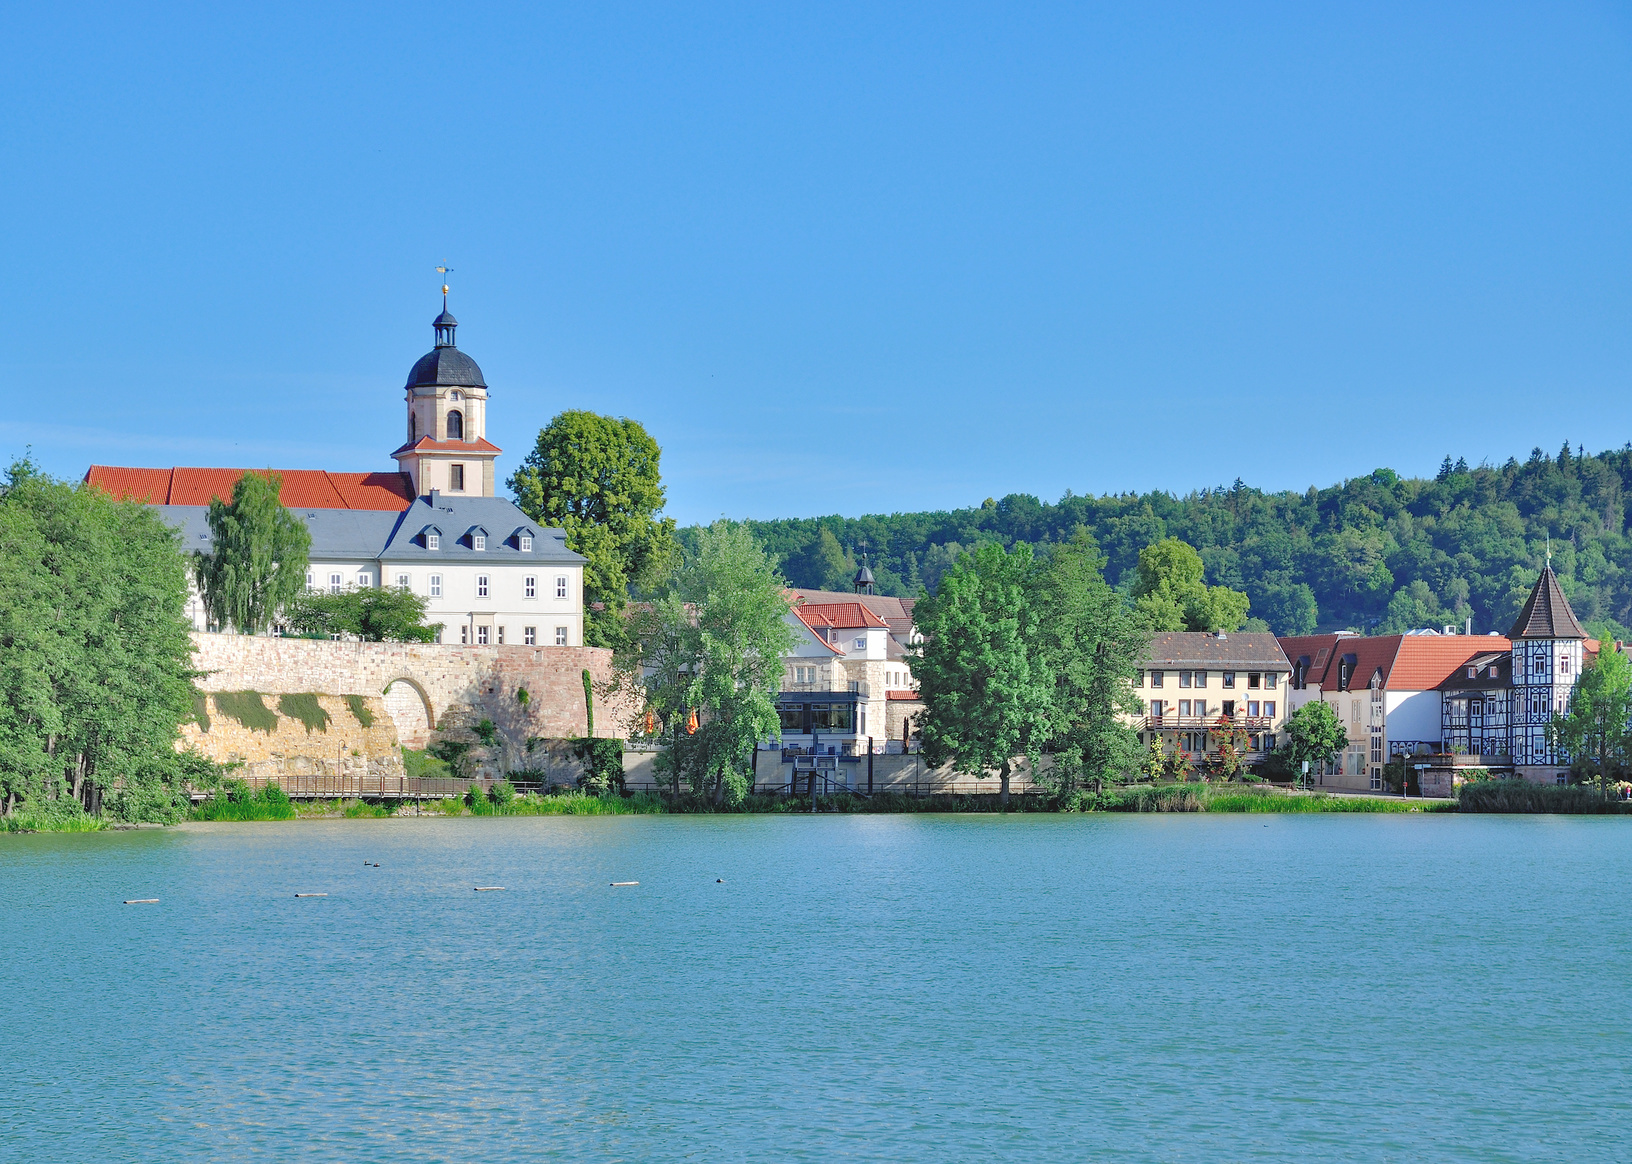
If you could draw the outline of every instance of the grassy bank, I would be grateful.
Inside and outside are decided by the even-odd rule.
[[[102,831],[108,823],[102,818],[85,813],[77,801],[67,800],[36,804],[26,803],[11,813],[0,817],[0,832],[43,832],[76,833]]]
[[[1558,786],[1532,784],[1521,780],[1509,779],[1464,784],[1458,789],[1458,811],[1473,813],[1632,815],[1632,802],[1604,798],[1596,788],[1582,785]]]

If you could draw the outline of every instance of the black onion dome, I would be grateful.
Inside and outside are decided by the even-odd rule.
[[[486,388],[482,372],[474,360],[455,347],[441,345],[422,357],[412,366],[405,387],[409,389],[421,386],[450,386]]]

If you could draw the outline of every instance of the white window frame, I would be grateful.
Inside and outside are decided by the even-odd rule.
[[[569,598],[569,577],[566,575],[558,575],[556,579],[556,599],[563,600]]]
[[[504,645],[505,639],[505,629],[504,625],[500,624],[496,626],[496,645]]]
[[[474,534],[472,537],[472,547],[474,551],[481,552],[485,552],[486,538],[485,534]]]
[[[368,588],[372,588],[373,582],[373,576],[371,571],[359,571],[357,578],[357,584],[360,589]]]
[[[443,576],[440,574],[431,574],[429,577],[429,597],[442,598],[443,584]]]
[[[412,589],[411,575],[407,573],[400,573],[396,575],[396,584],[399,589],[407,591]]]
[[[439,551],[440,535],[436,533],[428,533],[425,538],[426,542],[426,547],[428,551]]]
[[[564,646],[569,645],[568,640],[568,627],[564,626],[557,626],[555,629],[555,645],[560,646]]]
[[[524,597],[527,599],[536,599],[537,593],[537,577],[529,575],[524,577]]]
[[[524,626],[524,645],[535,646],[537,641],[537,631],[535,626]]]
[[[519,540],[519,548],[521,552],[527,553],[531,553],[533,549],[533,537],[529,534],[522,534]]]
[[[316,588],[316,576],[314,571],[308,570],[306,573],[306,585],[309,590]]]
[[[331,573],[329,577],[329,592],[335,594],[341,593],[343,589],[343,576],[338,573]]]
[[[489,633],[489,627],[485,624],[481,624],[476,627],[476,645],[489,645],[490,636]]]
[[[476,597],[485,599],[490,597],[490,576],[486,574],[480,574],[476,576]]]

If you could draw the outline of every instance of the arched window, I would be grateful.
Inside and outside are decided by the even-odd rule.
[[[451,410],[447,415],[447,440],[463,440],[463,416],[459,410]]]
[[[417,413],[410,413],[410,442],[417,440],[418,435],[417,428]]]

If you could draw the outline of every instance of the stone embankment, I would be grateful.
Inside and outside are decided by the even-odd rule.
[[[201,633],[194,635],[197,686],[207,696],[198,722],[184,729],[184,743],[221,762],[238,761],[252,782],[311,773],[362,773],[390,777],[403,773],[398,744],[424,749],[436,731],[466,734],[484,719],[493,722],[499,742],[478,760],[511,769],[526,768],[548,741],[581,738],[587,728],[583,673],[589,670],[595,702],[595,734],[606,738],[627,735],[632,714],[612,690],[611,651],[595,648],[339,642]],[[328,719],[305,712],[317,726],[278,712],[284,696],[313,696]],[[255,694],[271,718],[250,706],[247,723],[217,709],[220,695],[231,709],[237,693]],[[298,701],[289,705],[298,711],[309,706]]]

